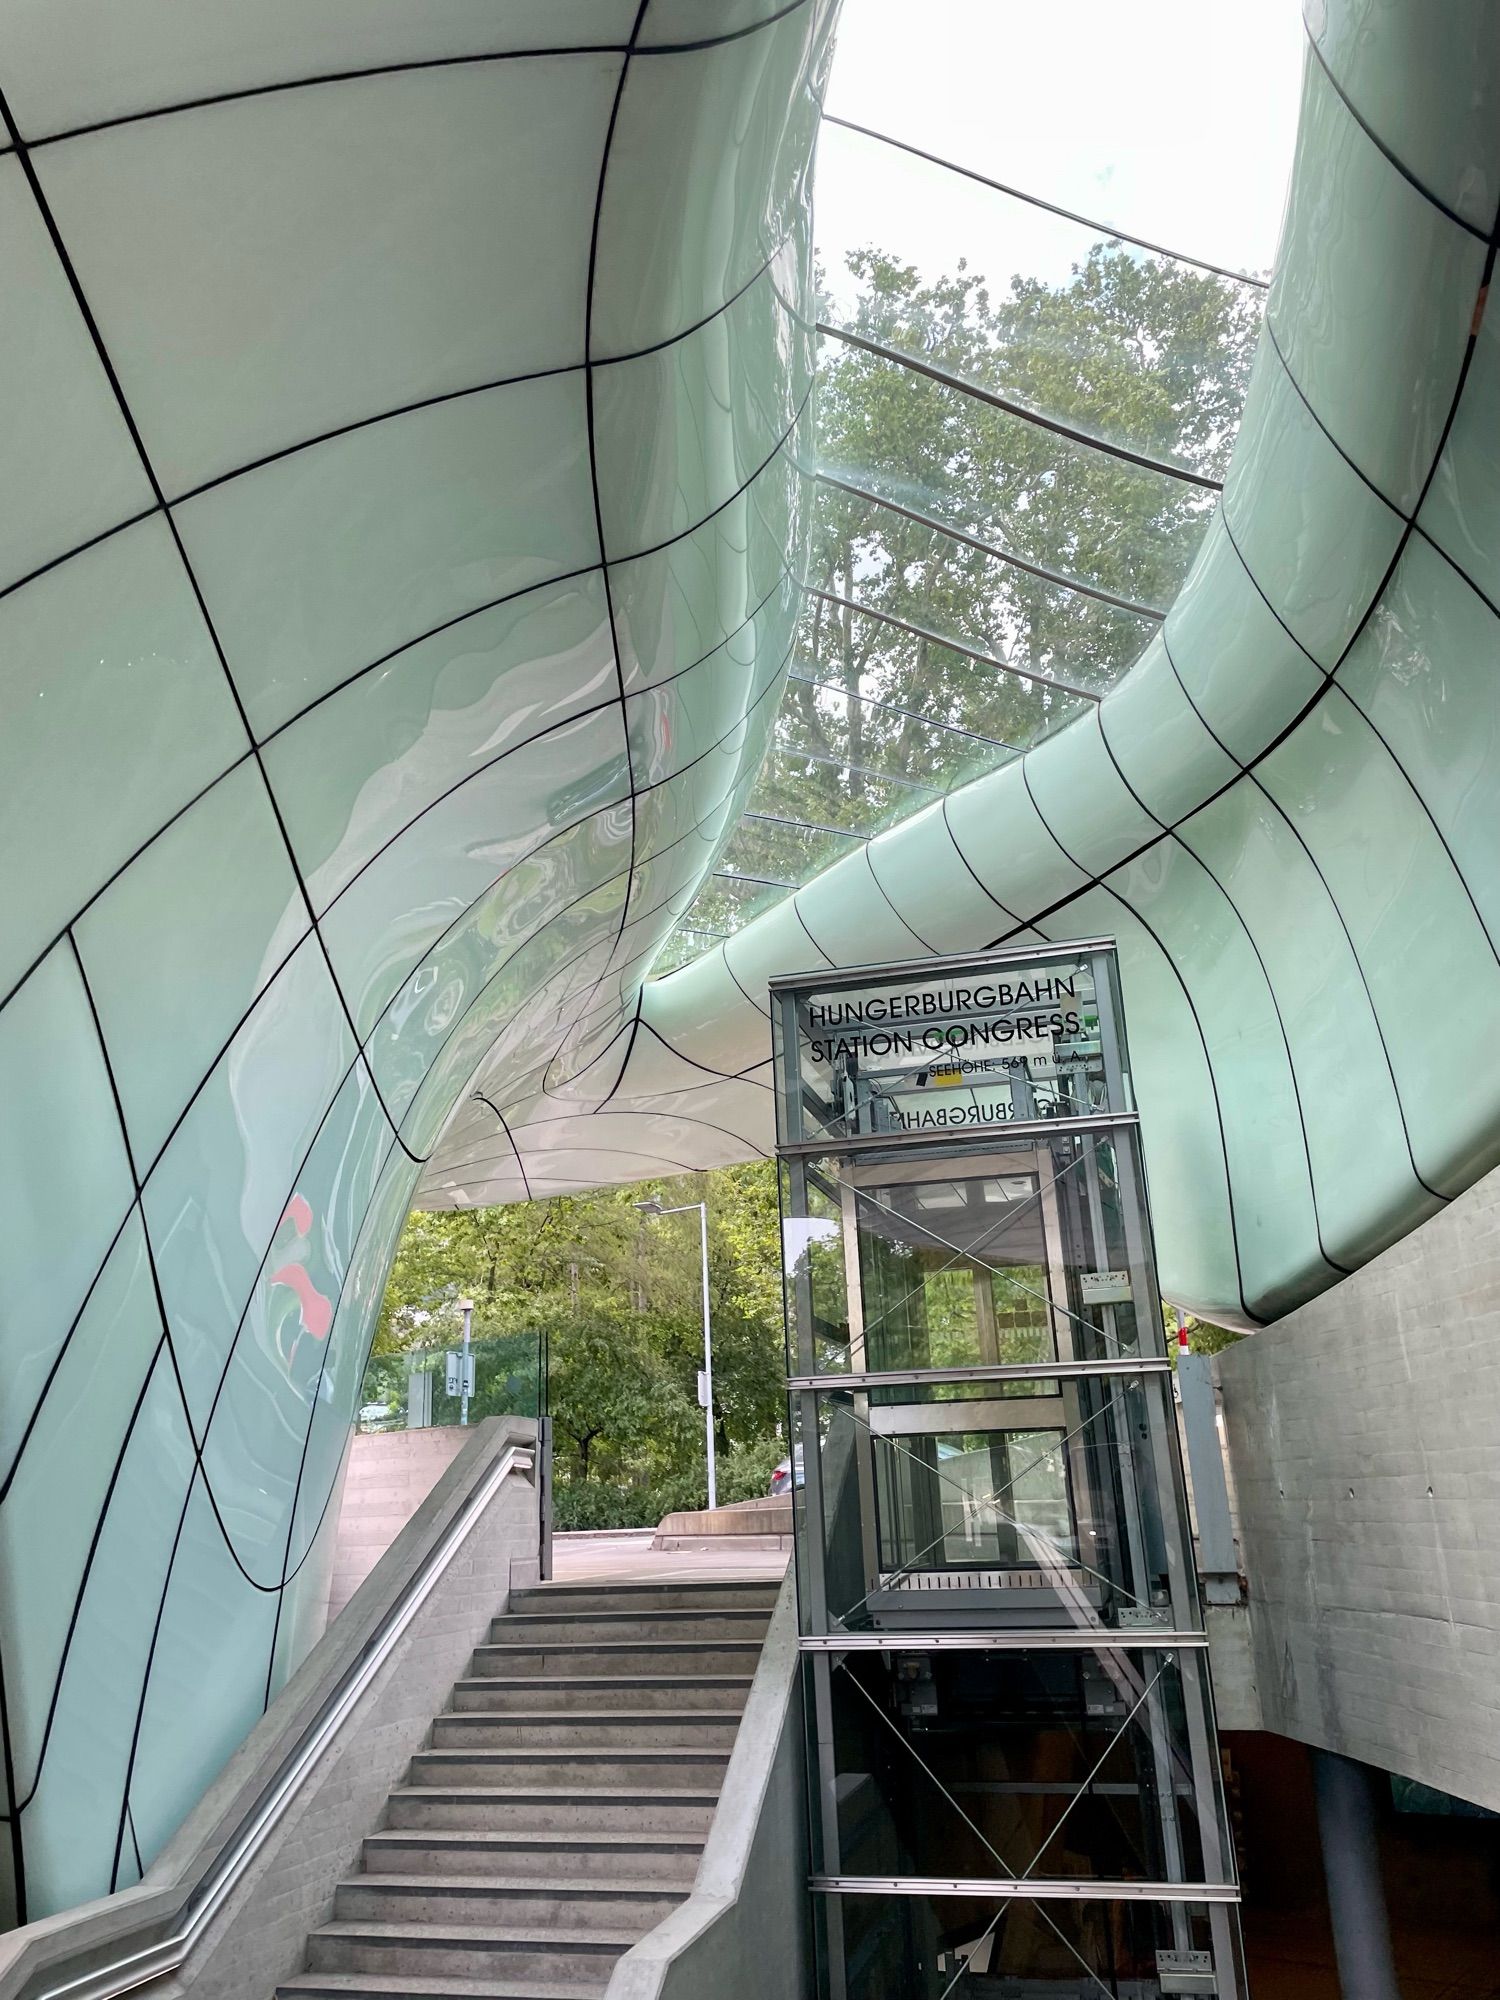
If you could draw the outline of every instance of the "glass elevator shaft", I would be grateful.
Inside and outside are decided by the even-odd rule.
[[[772,983],[799,1609],[807,1710],[815,1931],[826,2000],[981,2000],[1198,1994],[1243,2000],[1233,1861],[1225,1823],[1211,1700],[1113,947],[1095,942],[801,977]]]

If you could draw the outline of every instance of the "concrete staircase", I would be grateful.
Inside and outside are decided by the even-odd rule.
[[[331,1920],[309,1936],[304,1972],[277,1988],[282,2000],[437,2000],[438,1995],[490,2000],[600,2000],[617,1958],[686,1896],[692,1885],[777,1591],[774,1582],[700,1582],[677,1584],[550,1584],[514,1593],[410,1766],[406,1783],[390,1794],[382,1827],[363,1841],[362,1869],[337,1887]]]

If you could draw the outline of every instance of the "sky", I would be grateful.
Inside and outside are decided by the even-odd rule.
[[[1296,0],[844,0],[826,109],[1171,249],[1234,269],[1266,272],[1274,258],[1295,134],[1305,33]],[[825,123],[820,139],[815,199],[819,254],[832,277],[846,248],[874,241],[934,276],[963,257],[999,285],[1017,271],[1057,282],[1096,237],[884,146]]]

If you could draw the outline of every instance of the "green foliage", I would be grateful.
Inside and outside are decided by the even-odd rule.
[[[1179,1347],[1179,1328],[1185,1328],[1188,1336],[1188,1351],[1197,1354],[1215,1354],[1233,1345],[1246,1336],[1184,1312],[1163,1302],[1162,1308],[1167,1350],[1175,1368]]]
[[[538,1203],[410,1215],[388,1283],[363,1396],[364,1403],[396,1402],[403,1393],[410,1350],[455,1347],[462,1334],[458,1300],[473,1300],[472,1335],[475,1344],[507,1340],[517,1349],[513,1384],[541,1340],[548,1347],[559,1526],[651,1525],[667,1511],[704,1505],[706,1497],[703,1415],[696,1398],[702,1343],[699,1219],[695,1210],[651,1220],[635,1204],[653,1195],[669,1208],[707,1198],[709,1206],[709,1285],[714,1347],[715,1443],[722,1500],[763,1494],[783,1449],[776,1432],[785,1412],[777,1195],[773,1167],[757,1163]],[[503,1387],[472,1405],[476,1417],[503,1405]]]
[[[1142,652],[1154,622],[1057,584],[832,484],[817,489],[807,575],[813,586],[936,634],[922,639],[821,596],[807,598],[771,755],[753,797],[755,812],[866,836],[1053,731],[1079,709],[1079,698],[1045,680],[997,672],[943,642],[947,638],[1035,674],[1103,693]],[[1015,277],[1002,297],[965,266],[932,283],[872,247],[847,259],[854,303],[840,314],[826,300],[819,316],[1099,438],[1212,477],[1223,474],[1261,321],[1257,295],[1211,274],[1102,243],[1058,285]],[[1215,503],[1212,493],[1087,447],[870,353],[829,338],[822,351],[816,405],[819,467],[1066,578],[1079,580],[1148,607],[1165,608],[1176,594]],[[777,825],[775,817],[741,822],[726,851],[724,869],[770,882],[803,881],[852,849],[849,839]],[[783,892],[716,876],[697,898],[691,924],[729,931]],[[674,955],[696,956],[703,938],[682,937]]]

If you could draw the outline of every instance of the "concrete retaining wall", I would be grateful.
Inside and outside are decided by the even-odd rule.
[[[430,1493],[471,1433],[461,1426],[446,1426],[380,1433],[356,1433],[352,1438],[336,1534],[328,1613],[329,1620],[337,1616]]]
[[[1500,1172],[1495,1172],[1342,1285],[1218,1358],[1251,1613],[1254,1692],[1266,1727],[1500,1810]]]
[[[809,1907],[802,1704],[794,1582],[788,1575],[777,1601],[691,1896],[618,1961],[605,1994],[608,2000],[806,2000],[813,1988]]]

